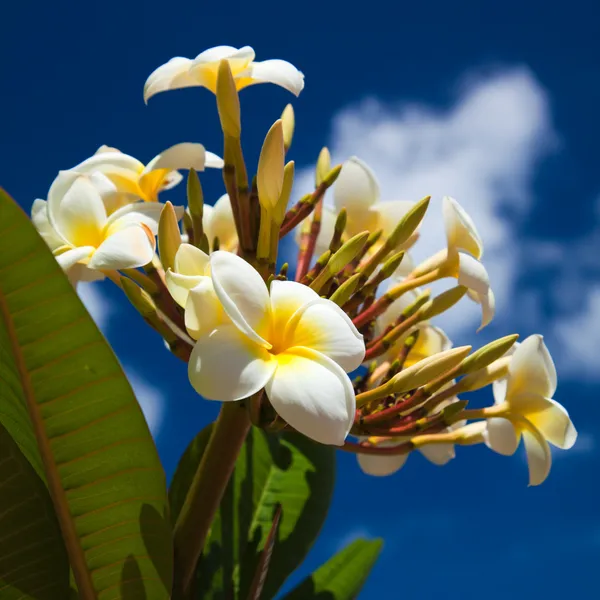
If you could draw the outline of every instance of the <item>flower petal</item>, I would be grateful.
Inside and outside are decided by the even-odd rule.
[[[253,49],[248,46],[243,47],[239,49],[229,46],[219,46],[207,50],[198,55],[193,61],[190,70],[190,74],[194,77],[196,84],[205,87],[216,94],[216,89],[219,64],[221,60],[227,59],[232,73],[234,77],[249,66],[255,55]]]
[[[304,87],[304,75],[293,65],[286,61],[278,59],[272,59],[260,62],[252,62],[246,69],[235,75],[235,78],[238,90],[254,84],[263,83],[272,83],[284,88],[296,96],[298,96]]]
[[[178,274],[189,276],[210,275],[208,270],[210,258],[206,253],[192,245],[187,243],[182,243],[177,250],[174,260],[174,269]]]
[[[216,328],[220,325],[227,324],[231,324],[221,305],[216,295],[210,277],[203,277],[196,287],[190,290],[187,295],[184,318],[187,331],[192,338],[197,340],[204,335],[208,335]]]
[[[212,207],[205,204],[203,215],[203,228],[208,240],[211,245],[215,237],[219,237],[220,247],[225,250],[230,251],[235,250],[238,244],[237,232],[233,215],[230,198],[227,194],[223,194]]]
[[[54,250],[62,245],[64,245],[65,241],[54,229],[50,223],[48,215],[48,211],[47,202],[37,198],[32,205],[31,214],[31,220],[40,235],[45,241],[51,250]]]
[[[212,288],[212,282],[208,276],[200,275],[183,275],[169,269],[165,275],[166,284],[169,291],[174,300],[182,307],[185,308],[188,300],[188,296],[191,290],[206,280],[210,282]]]
[[[442,466],[446,464],[455,457],[455,452],[454,445],[445,443],[441,444],[429,444],[418,449],[424,457],[435,465]]]
[[[550,472],[552,459],[550,449],[546,441],[540,432],[534,427],[523,422],[524,427],[522,433],[526,451],[527,460],[529,471],[529,486],[537,486],[544,482]]]
[[[225,311],[237,327],[246,335],[256,343],[270,349],[271,345],[264,338],[269,335],[271,316],[271,309],[269,296],[266,285],[259,274],[251,265],[241,258],[231,253],[223,251],[212,252],[210,259],[211,276],[216,293]]]
[[[492,321],[495,315],[495,296],[491,288],[490,288],[486,294],[480,294],[471,290],[470,289],[468,295],[481,306],[482,314],[482,318],[480,326],[476,331],[478,333]]]
[[[444,222],[449,250],[457,251],[463,250],[474,256],[476,259],[480,259],[483,253],[483,242],[471,218],[457,201],[449,196],[444,196],[442,205]]]
[[[352,157],[343,163],[342,169],[334,185],[334,202],[338,212],[345,207],[348,213],[349,218],[353,219],[357,215],[360,219],[360,214],[365,212],[379,200],[379,185],[373,171],[362,161],[356,157]]]
[[[470,255],[460,252],[459,257],[458,274],[457,279],[459,284],[468,288],[480,295],[489,294],[490,284],[488,273],[482,263]]]
[[[94,252],[95,248],[91,246],[85,246],[83,247],[73,248],[56,256],[57,261],[64,271],[69,271],[74,265],[87,258]]]
[[[94,253],[89,263],[89,268],[100,269],[120,269],[141,267],[151,262],[155,251],[154,237],[149,238],[149,231],[142,225],[132,224],[117,231],[105,239]]]
[[[233,325],[219,327],[198,340],[193,349],[189,360],[188,373],[191,384],[200,395],[210,400],[231,401],[243,399],[262,389],[272,377],[276,367],[276,363],[265,349],[250,340]]]
[[[329,300],[319,298],[301,309],[285,333],[286,341],[292,347],[303,347],[315,350],[333,360],[347,372],[357,369],[365,358],[365,345],[363,337],[358,331],[350,319],[341,308]]]
[[[387,237],[391,234],[400,221],[411,208],[415,205],[415,201],[398,200],[400,201],[392,201],[378,202],[370,208],[371,210],[376,212],[379,214],[378,227],[383,230],[383,235]]]
[[[391,475],[401,469],[408,459],[408,454],[392,455],[381,455],[381,456],[369,454],[357,454],[357,459],[359,466],[363,472],[369,475],[382,477]]]
[[[544,437],[551,444],[562,449],[568,449],[573,446],[577,438],[577,432],[565,408],[555,400],[532,394],[523,393],[511,398],[510,404],[511,408],[527,419]]]
[[[353,423],[356,407],[355,396],[351,381],[343,370],[335,362],[318,352],[303,348],[296,348],[293,353],[283,353],[276,356],[278,366],[274,376],[265,387],[268,396],[274,409],[292,428],[322,444],[342,445]]]
[[[156,202],[138,202],[140,201],[123,206],[110,215],[106,223],[109,229],[117,230],[133,223],[138,224],[142,223],[147,226],[155,236],[158,232],[158,223],[164,204]],[[183,215],[183,207],[175,207],[177,215],[180,219]]]
[[[520,436],[511,422],[503,418],[491,418],[486,421],[487,426],[483,433],[485,442],[488,447],[498,453],[507,456],[515,453],[518,447],[520,440]]]
[[[160,92],[194,86],[200,85],[195,78],[188,73],[193,61],[190,59],[182,57],[175,57],[170,60],[153,71],[145,82],[143,97],[146,104],[150,97]]]
[[[541,335],[536,334],[528,337],[518,346],[513,355],[509,368],[509,374],[507,392],[507,397],[509,401],[512,396],[523,393],[529,393],[550,398],[554,395],[557,385],[557,377],[554,363]]]
[[[272,280],[269,291],[271,304],[272,318],[272,330],[283,334],[286,327],[294,315],[301,309],[313,302],[320,300],[320,296],[308,286],[292,281],[288,281]]]

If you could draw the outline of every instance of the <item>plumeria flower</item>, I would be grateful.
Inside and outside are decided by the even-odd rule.
[[[400,470],[405,464],[408,459],[409,454],[390,455],[357,454],[358,465],[364,473],[374,476],[388,476]],[[424,445],[418,449],[423,456],[432,463],[442,467],[455,457],[455,449],[453,443],[437,443]],[[410,437],[370,437],[365,439],[371,446],[386,448],[392,448],[405,443],[411,439]],[[455,397],[446,401],[436,409],[438,411],[459,399]],[[463,426],[464,422],[459,422],[443,431],[450,432]]]
[[[332,236],[337,215],[342,209],[346,208],[347,218],[345,236],[350,237],[366,230],[373,232],[382,229],[384,238],[390,235],[402,217],[414,206],[415,202],[402,200],[381,202],[379,184],[374,173],[368,165],[356,157],[350,157],[343,165],[340,173],[333,187],[334,199],[334,207],[324,206],[320,233],[317,239],[316,251],[318,256],[327,249]],[[408,248],[417,240],[417,234],[413,234],[403,247]],[[299,242],[300,227],[295,234]]]
[[[416,342],[408,354],[403,367],[408,367],[428,357],[450,349],[452,347],[452,343],[443,330],[432,325],[430,321],[426,320],[421,322],[399,339],[393,347],[383,356],[383,360],[393,361],[405,340],[417,329],[419,334]],[[405,309],[413,303],[420,294],[419,288],[407,292],[392,303],[384,313],[376,319],[376,335],[385,331],[387,327],[392,325]]]
[[[202,172],[206,167],[223,168],[223,160],[211,152],[207,152],[202,144],[192,143],[180,143],[169,148],[152,159],[146,166],[133,157],[108,146],[101,146],[95,154],[69,170],[82,174],[98,172],[106,176],[116,187],[116,194],[112,198],[108,214],[124,205],[139,199],[149,202],[156,202],[161,191],[171,189],[183,179],[178,169],[194,169]]]
[[[293,428],[321,443],[341,445],[352,426],[356,405],[352,383],[346,373],[353,371],[361,364],[365,353],[363,337],[341,309],[306,286],[295,282],[274,280],[268,288],[256,270],[238,256],[224,251],[211,253],[206,272],[210,272],[212,290],[202,281],[188,292],[186,314],[192,309],[200,326],[195,336],[197,340],[189,360],[189,377],[192,385],[200,395],[213,400],[234,401],[246,398],[264,389],[274,409]]]
[[[565,408],[552,398],[557,388],[557,376],[552,358],[541,335],[531,335],[514,349],[507,377],[493,383],[493,387],[496,409],[506,409],[505,418],[488,418],[484,438],[490,448],[504,455],[510,455],[515,452],[522,436],[525,445],[530,477],[530,485],[539,485],[547,478],[551,465],[551,455],[548,442],[561,449],[570,449],[576,441],[577,433]]]
[[[230,198],[226,193],[217,200],[214,206],[204,205],[203,214],[203,229],[211,246],[214,239],[218,237],[221,250],[233,252],[237,250],[238,243],[237,232],[233,215]]]
[[[220,61],[227,60],[238,90],[259,83],[271,83],[281,86],[298,97],[304,86],[304,75],[289,62],[277,59],[273,59],[260,62],[254,61],[255,53],[251,47],[245,46],[239,49],[229,46],[218,46],[204,51],[194,59],[175,57],[151,73],[144,86],[144,102],[156,94],[163,91],[196,86],[204,87],[216,94],[217,77]]]
[[[114,193],[114,185],[101,173],[82,175],[69,171],[59,172],[49,191],[47,201],[37,199],[32,206],[32,221],[55,255],[59,263],[73,282],[94,280],[102,277],[96,270],[114,270],[139,267],[149,263],[154,255],[158,219],[163,205],[157,203],[149,204],[140,202],[124,206],[108,216],[103,199],[103,192],[109,196]]]

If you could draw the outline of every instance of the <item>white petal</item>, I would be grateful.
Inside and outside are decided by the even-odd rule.
[[[523,438],[525,445],[527,460],[529,471],[529,485],[536,486],[544,482],[550,472],[551,464],[551,455],[550,448],[540,432],[538,432],[534,427],[530,427],[522,431]]]
[[[112,229],[116,230],[133,223],[137,224],[142,223],[146,225],[155,236],[158,232],[158,223],[164,204],[156,202],[135,202],[122,207],[111,214],[107,221],[107,226]],[[181,216],[184,210],[180,207],[175,207],[179,209]]]
[[[507,456],[515,453],[519,445],[520,437],[512,423],[506,419],[500,418],[493,418],[486,421],[487,427],[483,433],[485,442],[488,447],[498,453]]]
[[[334,200],[336,208],[338,212],[345,207],[350,218],[354,218],[356,213],[359,217],[361,213],[365,213],[369,208],[379,200],[379,185],[375,176],[371,169],[362,161],[356,157],[352,157],[343,163],[342,169],[334,185]]]
[[[85,247],[80,247],[71,249],[56,256],[57,261],[64,271],[71,269],[74,265],[87,258],[94,252],[95,248],[90,246]]]
[[[222,169],[224,166],[224,160],[216,154],[206,150],[205,157],[205,168],[213,168]]]
[[[61,237],[68,241],[70,245],[77,246],[98,245],[101,241],[102,231],[107,218],[105,208],[101,196],[88,177],[66,172],[61,172],[50,189],[48,199],[48,213],[50,224]]]
[[[210,267],[214,288],[225,311],[237,327],[251,339],[257,343],[266,347],[272,346],[264,339],[269,335],[271,321],[271,312],[269,295],[265,283],[259,274],[251,265],[241,258],[231,253],[223,251],[218,251],[210,254]]]
[[[475,293],[476,302],[480,304],[482,312],[482,319],[480,327],[476,330],[479,332],[492,321],[495,315],[495,295],[490,287],[487,294],[479,294]]]
[[[205,166],[205,160],[206,152],[204,146],[198,143],[185,142],[173,145],[156,156],[147,164],[142,173],[142,177],[152,171],[162,169],[172,170],[193,168],[197,171],[203,171]]]
[[[470,255],[461,252],[459,253],[458,284],[464,286],[480,294],[486,295],[490,288],[490,283],[488,274],[482,263]]]
[[[554,394],[557,386],[557,377],[554,363],[541,335],[532,335],[525,339],[514,352],[509,368],[509,376],[507,392],[507,398],[525,392],[551,398]]]
[[[343,370],[333,361],[320,353],[306,349],[296,349],[294,354],[286,353],[276,356],[278,364],[275,374],[265,389],[273,407],[282,418],[299,432],[322,444],[342,445],[353,423],[356,407],[355,396],[351,381]]]
[[[169,291],[174,300],[182,307],[185,308],[188,300],[189,292],[205,280],[209,281],[212,288],[212,282],[209,277],[202,275],[182,275],[169,269],[165,275],[166,284]]]
[[[184,316],[186,329],[191,337],[196,340],[203,336],[209,334],[220,325],[231,324],[223,309],[221,304],[216,295],[210,278],[204,277],[194,288],[189,291],[185,306],[185,312]]]
[[[127,174],[131,177],[136,177],[143,169],[144,165],[140,161],[129,155],[114,149],[98,152],[69,170],[79,173],[86,173],[99,172],[107,176],[114,172],[121,174]]]
[[[237,232],[233,215],[230,199],[228,195],[224,193],[213,206],[205,205],[203,215],[203,229],[211,245],[215,237],[219,237],[220,247],[225,250],[232,251],[238,246]]]
[[[208,255],[201,250],[190,244],[186,243],[182,243],[177,250],[174,260],[174,270],[178,273],[182,275],[190,276],[209,275],[208,267],[210,259]]]
[[[381,333],[389,326],[393,324],[405,309],[415,301],[421,290],[410,290],[403,294],[390,305],[383,314],[377,318],[377,325]],[[390,283],[390,287],[396,283]]]
[[[320,301],[320,296],[308,286],[292,281],[287,281],[273,280],[270,285],[269,293],[270,297],[272,321],[272,330],[283,336],[286,328],[293,316],[297,314],[303,308],[315,301]]]
[[[402,468],[408,459],[408,454],[392,455],[386,455],[358,454],[357,458],[359,466],[364,473],[373,476],[388,476],[396,472]]]
[[[414,270],[415,266],[414,262],[411,256],[406,252],[399,266],[393,274],[390,280],[390,285],[393,282],[400,281],[405,278]]]
[[[513,410],[527,419],[544,437],[550,443],[562,449],[568,449],[573,446],[577,438],[577,432],[565,408],[555,400],[532,394],[523,393],[511,398],[510,405]]]
[[[298,96],[304,87],[304,75],[293,65],[287,61],[276,59],[272,59],[260,62],[253,62],[243,71],[237,74],[235,78],[238,83],[238,89],[254,84],[263,83],[272,83],[285,89]]]
[[[96,269],[120,269],[141,267],[151,262],[155,252],[154,238],[150,239],[148,230],[140,225],[130,225],[108,236],[97,249],[90,260],[89,267]]]
[[[242,399],[252,395],[264,387],[272,376],[277,364],[265,349],[251,341],[234,326],[222,326],[199,339],[192,350],[188,367],[188,373],[191,384],[200,395],[207,399],[225,401],[233,401]]]
[[[199,85],[195,78],[188,73],[193,60],[181,57],[174,57],[166,63],[162,65],[152,72],[145,83],[144,88],[144,100],[146,104],[150,97],[160,92]]]
[[[443,215],[449,249],[457,251],[463,250],[474,256],[476,259],[480,259],[483,253],[483,243],[479,234],[471,218],[457,201],[446,195],[443,199]]]
[[[435,465],[442,466],[446,464],[455,457],[454,444],[428,444],[419,449],[422,455]]]
[[[400,200],[398,201],[392,201],[378,202],[370,208],[371,210],[377,212],[379,215],[379,226],[383,231],[383,236],[389,236],[393,231],[400,221],[405,215],[416,203],[412,201],[408,201]]]
[[[64,244],[65,240],[56,232],[50,223],[48,213],[47,202],[37,198],[32,205],[31,214],[31,220],[40,235],[52,251]]]
[[[237,70],[241,67],[243,68],[254,59],[255,55],[254,50],[249,46],[245,46],[239,49],[231,46],[222,45],[208,49],[197,55],[193,61],[195,65],[204,65],[218,63],[224,58],[229,60],[232,71]]]
[[[350,319],[339,306],[326,299],[318,299],[299,311],[299,315],[293,319],[294,323],[290,329],[286,331],[286,341],[293,347],[299,346],[318,351],[333,360],[347,372],[357,369],[364,360],[365,352],[365,345],[363,337],[358,331]]]

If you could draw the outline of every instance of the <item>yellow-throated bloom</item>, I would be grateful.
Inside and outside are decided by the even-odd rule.
[[[208,399],[231,401],[243,399],[264,388],[272,405],[279,415],[296,430],[321,443],[341,445],[353,424],[355,412],[355,397],[352,384],[346,373],[358,368],[364,358],[365,348],[363,338],[343,311],[331,301],[321,298],[311,288],[295,282],[274,280],[268,288],[256,270],[238,256],[224,251],[218,251],[211,254],[204,272],[210,274],[212,290],[204,279],[188,291],[185,312],[194,311],[198,327],[194,333],[197,340],[189,360],[189,378],[197,392]],[[182,262],[175,266],[182,270]]]
[[[179,143],[162,152],[145,165],[133,157],[108,146],[103,146],[92,156],[69,170],[82,174],[97,172],[102,173],[115,185],[117,192],[109,209],[109,213],[124,205],[139,199],[149,202],[156,202],[161,191],[171,189],[183,179],[178,169],[194,169],[202,172],[206,167],[223,168],[223,161],[218,156],[205,150],[203,145],[195,143]]]
[[[48,200],[35,200],[32,209],[32,221],[55,255],[58,261],[73,282],[100,278],[96,271],[102,269],[112,270],[139,267],[149,263],[154,255],[158,219],[163,205],[157,203],[149,204],[140,202],[124,206],[108,216],[102,195],[110,197],[115,193],[114,185],[101,173],[82,175],[69,171],[61,171],[48,192]]]
[[[327,249],[332,236],[337,215],[342,209],[346,208],[347,218],[345,232],[345,237],[350,237],[366,230],[373,232],[382,229],[384,238],[390,235],[400,220],[414,205],[413,201],[398,200],[394,201],[381,201],[379,184],[374,173],[368,165],[356,157],[352,157],[344,162],[340,173],[333,187],[334,207],[324,206],[320,233],[317,239],[316,254],[320,255]],[[416,240],[416,233],[402,246],[408,249]],[[296,238],[299,242],[300,227],[296,230]]]
[[[210,245],[212,246],[213,241],[217,236],[219,239],[220,249],[233,252],[237,250],[238,243],[237,232],[233,215],[230,198],[226,193],[217,200],[217,202],[212,206],[204,204],[203,215],[203,226],[204,232],[207,236]]]
[[[496,408],[506,408],[505,418],[492,418],[487,420],[484,435],[485,441],[490,448],[504,455],[510,455],[515,452],[522,436],[524,441],[529,469],[530,485],[539,485],[547,478],[551,465],[551,455],[548,442],[561,449],[570,449],[576,441],[577,433],[565,408],[552,398],[557,388],[557,376],[552,358],[541,335],[531,335],[514,349],[507,377],[493,383],[493,389]]]
[[[295,67],[285,60],[273,59],[260,62],[254,61],[255,55],[254,51],[249,45],[239,49],[229,46],[218,46],[204,51],[193,59],[175,57],[151,73],[144,86],[144,102],[154,95],[163,91],[196,86],[204,87],[216,94],[217,77],[220,61],[227,59],[236,85],[237,90],[259,83],[272,83],[280,86],[298,96],[304,86],[304,75]]]

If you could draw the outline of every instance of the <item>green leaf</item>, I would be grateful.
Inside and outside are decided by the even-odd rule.
[[[273,522],[276,507],[280,504],[282,512],[275,544],[261,598],[272,598],[290,573],[297,568],[314,542],[326,516],[334,486],[335,458],[334,448],[317,444],[297,433],[286,433],[279,437],[254,428],[250,432],[238,459],[234,473],[226,490],[200,562],[197,576],[196,597],[206,600],[221,600],[233,597],[241,600],[247,597]],[[170,492],[171,505],[174,518],[178,514],[211,432],[204,429],[189,446],[181,460],[172,482]]]
[[[320,567],[291,592],[285,596],[282,600],[352,600],[357,598],[381,550],[383,543],[381,539],[371,540],[360,539],[353,542],[334,556]]]
[[[30,599],[41,600],[50,600],[67,597],[69,593],[69,566],[66,552],[48,491],[43,482],[4,427],[0,423],[0,597],[4,600]]]
[[[108,600],[142,598],[155,600],[170,598],[172,574],[172,548],[164,472],[140,408],[116,358],[83,306],[55,259],[26,216],[4,191],[0,190],[0,377],[0,421],[49,489],[81,600]]]

